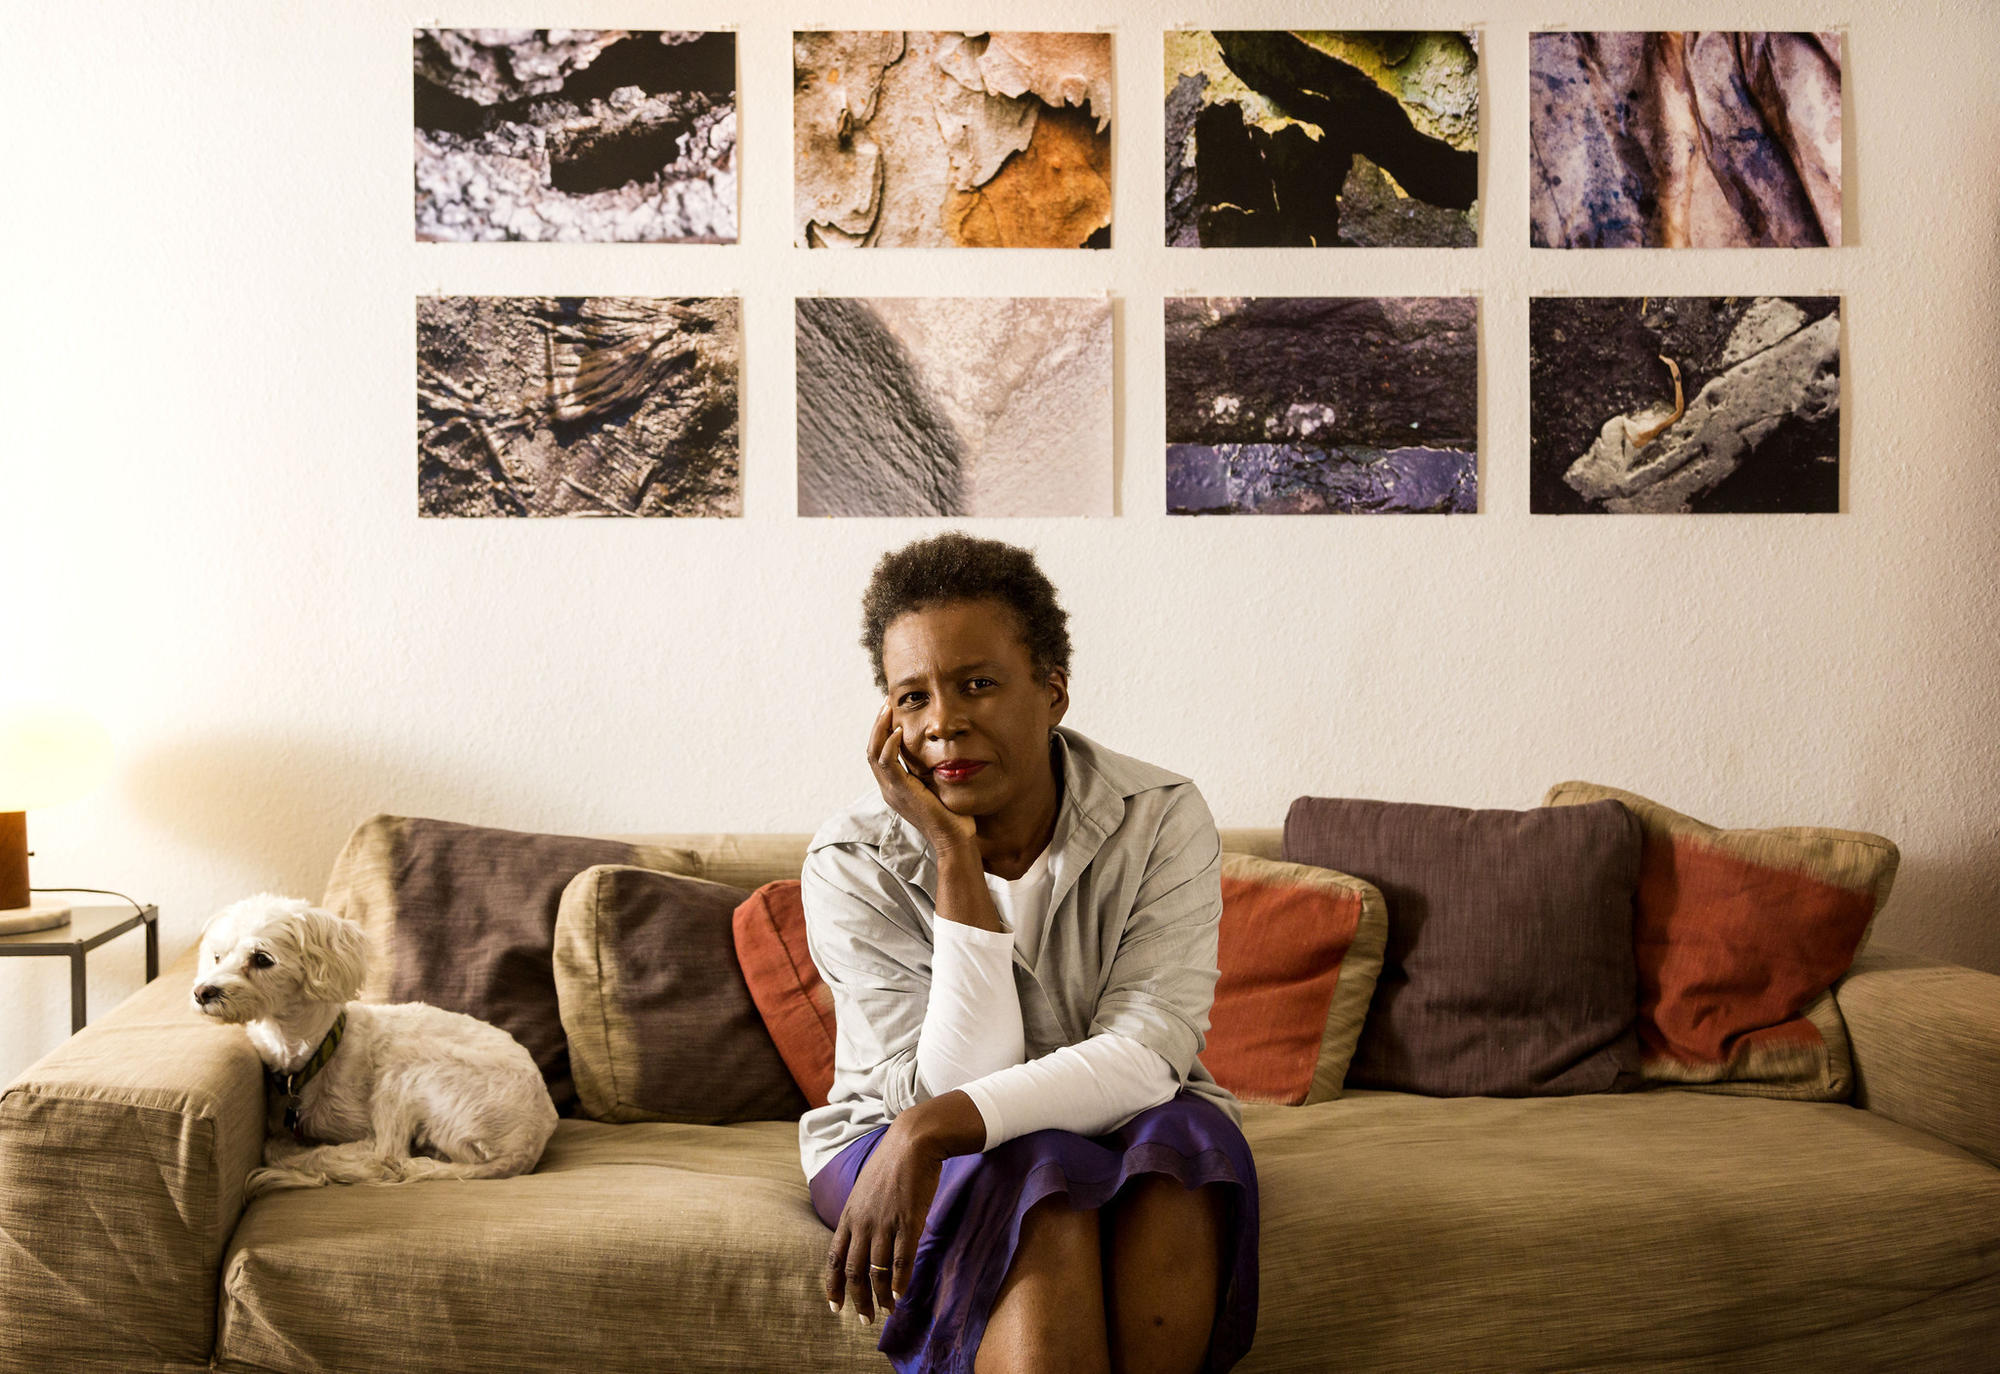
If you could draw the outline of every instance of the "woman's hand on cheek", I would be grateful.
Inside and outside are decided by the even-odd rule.
[[[956,813],[947,808],[933,789],[904,767],[901,730],[894,722],[891,703],[885,700],[870,733],[870,765],[885,799],[898,813],[915,825],[940,854],[948,847],[971,842],[976,836],[976,819]]]

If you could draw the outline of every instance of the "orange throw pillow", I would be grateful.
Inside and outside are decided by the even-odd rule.
[[[1379,890],[1362,880],[1324,868],[1224,852],[1222,864],[1222,909],[1218,955],[1219,973],[1202,1062],[1219,1083],[1245,1101],[1297,1105],[1337,1098],[1380,972],[1387,933],[1387,907]]]
[[[1634,931],[1644,1078],[1734,1094],[1842,1101],[1852,1094],[1852,1071],[1845,1031],[1830,989],[1852,964],[1891,888],[1900,858],[1896,845],[1877,834],[1822,828],[1718,829],[1628,791],[1581,782],[1562,782],[1548,791],[1543,805],[1570,805],[1615,798],[1640,820],[1644,836]]]
[[[835,1018],[832,998],[809,954],[799,880],[774,880],[755,890],[733,913],[732,930],[738,961],[753,1001],[787,1069],[812,1107],[826,1106],[834,1075]]]

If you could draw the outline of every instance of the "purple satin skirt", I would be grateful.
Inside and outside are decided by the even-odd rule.
[[[1218,1185],[1225,1198],[1219,1269],[1223,1281],[1204,1371],[1230,1369],[1251,1347],[1257,1312],[1258,1195],[1254,1165],[1247,1142],[1230,1117],[1210,1102],[1184,1092],[1112,1132],[1093,1138],[1055,1129],[1032,1132],[986,1151],[946,1159],[914,1261],[909,1290],[882,1324],[878,1345],[900,1374],[971,1374],[976,1351],[1018,1244],[1022,1219],[1033,1205],[1060,1194],[1071,1208],[1097,1210],[1113,1199],[1128,1180],[1154,1173],[1170,1176],[1188,1188]],[[819,1170],[810,1183],[811,1200],[822,1221],[834,1228],[857,1177],[883,1136],[884,1126],[853,1142]]]

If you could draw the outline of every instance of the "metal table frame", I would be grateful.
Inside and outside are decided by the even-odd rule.
[[[86,1025],[86,957],[91,950],[138,926],[144,925],[146,945],[146,980],[148,984],[158,976],[158,907],[149,904],[135,911],[126,907],[74,906],[68,924],[44,930],[0,935],[0,957],[69,956],[71,974],[71,1030],[73,1035]]]

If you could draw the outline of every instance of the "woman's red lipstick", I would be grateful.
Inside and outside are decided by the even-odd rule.
[[[938,764],[933,770],[933,775],[940,780],[955,783],[964,782],[986,766],[985,761],[969,760],[957,760]]]

